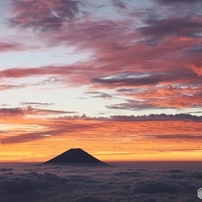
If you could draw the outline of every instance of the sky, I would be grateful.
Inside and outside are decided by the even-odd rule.
[[[102,0],[74,0],[10,0],[6,1],[0,0],[0,145],[0,161],[24,161],[28,162],[45,161],[71,148],[81,148],[103,161],[202,161],[202,156],[202,103],[202,13],[202,0]]]

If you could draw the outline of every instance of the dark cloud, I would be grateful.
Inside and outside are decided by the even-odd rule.
[[[197,54],[195,53],[201,54],[202,52],[202,44],[198,44],[194,46],[185,51],[185,52],[190,53]]]
[[[187,17],[188,18],[178,18],[158,19],[153,19],[155,18],[146,19],[145,22],[148,25],[140,28],[139,29],[140,31],[146,35],[147,35],[153,38],[153,39],[158,38],[158,39],[162,37],[168,37],[172,35],[175,35],[184,37],[197,38],[201,38],[202,28],[202,22],[200,21],[195,21]]]
[[[48,110],[35,108],[30,107],[32,108],[28,107],[31,108],[28,110],[33,111],[29,114],[37,115],[41,115],[54,114],[68,114],[71,113],[69,114],[73,113],[77,113],[74,111],[66,111],[58,110],[46,109]]]
[[[13,168],[0,168],[0,172],[8,172],[13,171]]]
[[[91,202],[104,202],[102,199],[96,196],[89,195],[85,195],[85,196],[78,197],[76,200],[76,202],[88,202],[86,201]]]
[[[13,194],[20,194],[20,195],[24,193],[26,195],[27,193],[31,193],[37,190],[42,190],[46,188],[51,186],[51,185],[50,181],[47,181],[45,177],[46,177],[46,174],[44,174],[43,179],[39,180],[40,179],[37,179],[40,175],[36,173],[31,173],[28,175],[22,175],[24,174],[15,175],[14,177],[6,178],[1,179],[0,186],[1,190],[4,190]]]
[[[201,18],[201,13],[202,5],[200,0],[196,0],[192,1],[188,0],[182,1],[184,0],[173,0],[169,1],[163,0],[154,0],[153,2],[157,2],[156,6],[150,7],[134,10],[132,16],[137,17],[138,16],[141,22],[141,26],[137,28],[144,36],[139,42],[144,42],[147,46],[151,46],[155,47],[162,43],[166,38],[171,38],[175,39],[178,37],[185,37],[185,39],[199,39],[202,37],[201,32],[202,34],[201,23],[202,23]]]
[[[20,168],[20,172],[15,170],[15,166],[12,171],[2,173],[0,177],[0,200],[11,202],[15,197],[15,201],[20,201],[24,202],[28,201],[33,202],[37,201],[42,202],[61,202],[65,201],[78,202],[118,202],[116,201],[125,202],[131,201],[134,202],[189,202],[194,202],[198,201],[197,196],[197,191],[200,187],[201,179],[201,165],[194,163],[142,163],[138,163],[132,164],[112,164],[113,167],[104,169],[96,168],[71,167],[31,165],[27,164]],[[23,170],[25,167],[27,171]]]
[[[130,92],[128,93],[133,92],[134,92],[134,89],[128,88],[122,88],[115,90],[118,92],[125,92],[123,93],[128,92]]]
[[[164,0],[154,0],[157,2],[164,5],[168,5],[179,4],[193,4],[198,3],[202,4],[201,0],[168,0],[170,1]]]
[[[152,101],[147,99],[148,100],[144,99],[140,99],[142,100],[126,100],[126,102],[118,104],[115,104],[107,106],[107,108],[111,109],[115,109],[130,110],[139,110],[152,109],[156,108],[163,109],[168,108],[164,106],[156,106],[154,102],[153,104]]]
[[[127,116],[122,115],[111,116],[111,119],[117,121],[139,121],[143,120],[148,121],[163,121],[174,120],[172,121],[179,120],[197,121],[201,121],[202,120],[202,116],[196,116],[189,114],[151,114],[147,116],[146,115],[142,116],[133,116],[135,115]]]
[[[156,84],[162,79],[158,77],[154,78],[156,77],[152,78],[153,77],[148,74],[144,74],[132,72],[124,72],[116,75],[111,75],[103,77],[97,78],[92,79],[93,82],[108,84],[112,84],[127,85],[150,85]]]
[[[49,103],[35,102],[21,102],[22,105],[30,105],[43,106],[50,106],[55,104],[53,103]]]
[[[162,83],[169,83],[174,81],[176,82],[182,80],[185,78],[190,79],[190,80],[195,78],[198,77],[197,75],[192,72],[188,70],[184,72],[178,72],[176,71],[175,73],[169,72],[156,72],[158,73],[153,72],[149,73],[129,72],[123,72],[118,74],[101,77],[92,79],[93,83],[94,82],[105,84],[107,85],[108,84],[118,86],[140,86],[147,85],[145,86],[152,85],[156,85]]]
[[[116,7],[120,9],[125,9],[126,7],[126,2],[125,2],[121,0],[112,0],[112,4]]]
[[[46,115],[50,114],[48,115],[55,114],[60,114],[77,113],[73,111],[51,110],[53,109],[44,109],[34,108],[29,105],[27,107],[23,108],[17,107],[19,108],[0,108],[0,115],[1,119],[3,117],[13,117],[18,116],[35,115]]]
[[[65,80],[61,78],[60,78],[57,76],[48,76],[48,77],[40,82],[33,84],[37,86],[38,85],[47,85],[52,84],[50,85],[54,84],[52,85],[59,84],[64,84],[65,82]]]
[[[0,108],[0,117],[14,116],[23,115],[24,113],[23,109],[19,108]]]
[[[87,120],[99,120],[102,122],[114,121],[117,122],[127,122],[151,121],[190,121],[194,121],[199,122],[202,120],[202,116],[199,116],[188,114],[183,113],[179,114],[165,114],[161,113],[163,114],[157,114],[141,115],[137,116],[133,115],[115,115],[108,117],[89,117],[84,114],[81,116],[76,116],[78,115],[72,116],[68,116],[56,118],[59,120],[80,120],[78,119]]]
[[[8,24],[13,27],[25,28],[32,29],[39,32],[54,30],[56,30],[60,29],[63,23],[64,22],[68,20],[73,19],[79,12],[79,6],[77,1],[69,0],[55,0],[29,1],[13,0],[11,6],[12,4],[13,9],[14,17],[8,19]]]
[[[164,193],[174,194],[180,192],[183,188],[180,186],[173,183],[171,183],[164,181],[156,181],[150,180],[152,181],[140,181],[132,185],[132,192],[135,194],[143,193],[148,194],[152,194],[161,192]]]
[[[100,92],[87,92],[85,93],[95,95],[91,97],[96,98],[100,98],[107,99],[111,99],[114,97],[111,95],[106,93]]]

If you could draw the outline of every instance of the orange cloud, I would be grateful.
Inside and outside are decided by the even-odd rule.
[[[196,64],[190,65],[190,67],[193,71],[197,73],[198,76],[202,76],[202,63],[198,63]]]
[[[21,148],[25,144],[41,145],[45,142],[47,151],[51,150],[55,147],[54,151],[59,151],[68,147],[84,147],[93,152],[109,152],[106,158],[113,160],[114,153],[110,155],[110,151],[117,152],[115,159],[120,158],[121,161],[125,157],[120,154],[124,152],[132,154],[133,158],[130,159],[135,161],[135,156],[147,155],[162,153],[176,152],[183,151],[191,152],[202,149],[200,144],[201,140],[201,135],[200,131],[201,127],[201,117],[180,114],[182,115],[161,115],[137,117],[133,116],[116,116],[109,118],[93,118],[82,116],[84,117],[63,117],[55,119],[31,119],[27,122],[20,123],[29,126],[29,129],[23,131],[19,129],[15,129],[3,132],[1,132],[1,142],[2,148],[7,148],[7,145],[11,144]],[[41,151],[39,148],[39,153],[34,157],[33,155],[33,161],[37,161]],[[44,155],[42,159],[48,158],[49,155]],[[29,148],[26,152],[32,151]]]

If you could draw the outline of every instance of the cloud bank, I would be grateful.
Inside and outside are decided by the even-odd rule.
[[[186,164],[179,164],[163,165],[158,163],[154,164],[145,163],[141,164],[137,164],[135,165],[115,166],[111,168],[101,169],[62,167],[57,166],[49,167],[38,166],[33,167],[26,165],[26,171],[16,172],[14,168],[1,168],[0,185],[1,201],[12,201],[14,197],[16,201],[47,201],[51,202],[56,201],[61,202],[65,200],[76,202],[97,202],[118,201],[125,202],[129,201],[138,202],[146,202],[150,201],[165,202],[172,202],[176,201],[183,202],[192,202],[199,201],[196,194],[201,185],[201,181],[202,173],[190,166],[188,168]],[[39,172],[35,171],[39,169],[41,170]]]

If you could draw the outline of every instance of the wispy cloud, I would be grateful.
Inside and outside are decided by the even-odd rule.
[[[94,96],[91,97],[96,98],[110,99],[114,98],[113,97],[113,96],[109,94],[101,92],[93,91],[89,92],[91,91],[87,92],[86,93],[86,94],[90,94]]]
[[[119,0],[112,0],[112,4],[116,7],[120,9],[125,9],[127,4],[125,1]]]
[[[29,104],[27,107],[19,108],[21,107],[13,108],[0,108],[0,115],[4,117],[22,116],[31,115],[35,115],[35,116],[39,115],[43,115],[58,114],[62,114],[75,113],[77,112],[69,111],[56,110],[48,109],[42,109],[31,107]],[[44,105],[44,103],[41,103],[40,105]],[[38,106],[40,104],[38,102],[37,104]]]
[[[3,42],[0,42],[0,52],[14,51],[18,51],[23,50],[23,45],[18,43]]]
[[[161,4],[168,6],[173,6],[177,4],[184,4],[182,5],[187,4],[196,4],[201,5],[202,4],[200,0],[188,1],[190,0],[170,0],[169,2],[165,0],[154,0]]]
[[[34,102],[21,102],[22,105],[29,105],[42,106],[50,106],[55,104],[53,103],[48,103]]]
[[[13,27],[24,28],[32,29],[37,32],[42,32],[46,31],[57,30],[61,28],[62,24],[64,21],[73,19],[79,12],[79,6],[77,1],[73,1],[69,0],[68,1],[58,0],[60,1],[53,0],[49,0],[47,1],[43,0],[39,2],[37,1],[15,1],[13,0],[11,5],[13,9],[11,14],[15,15],[9,19],[8,20],[8,24]]]

